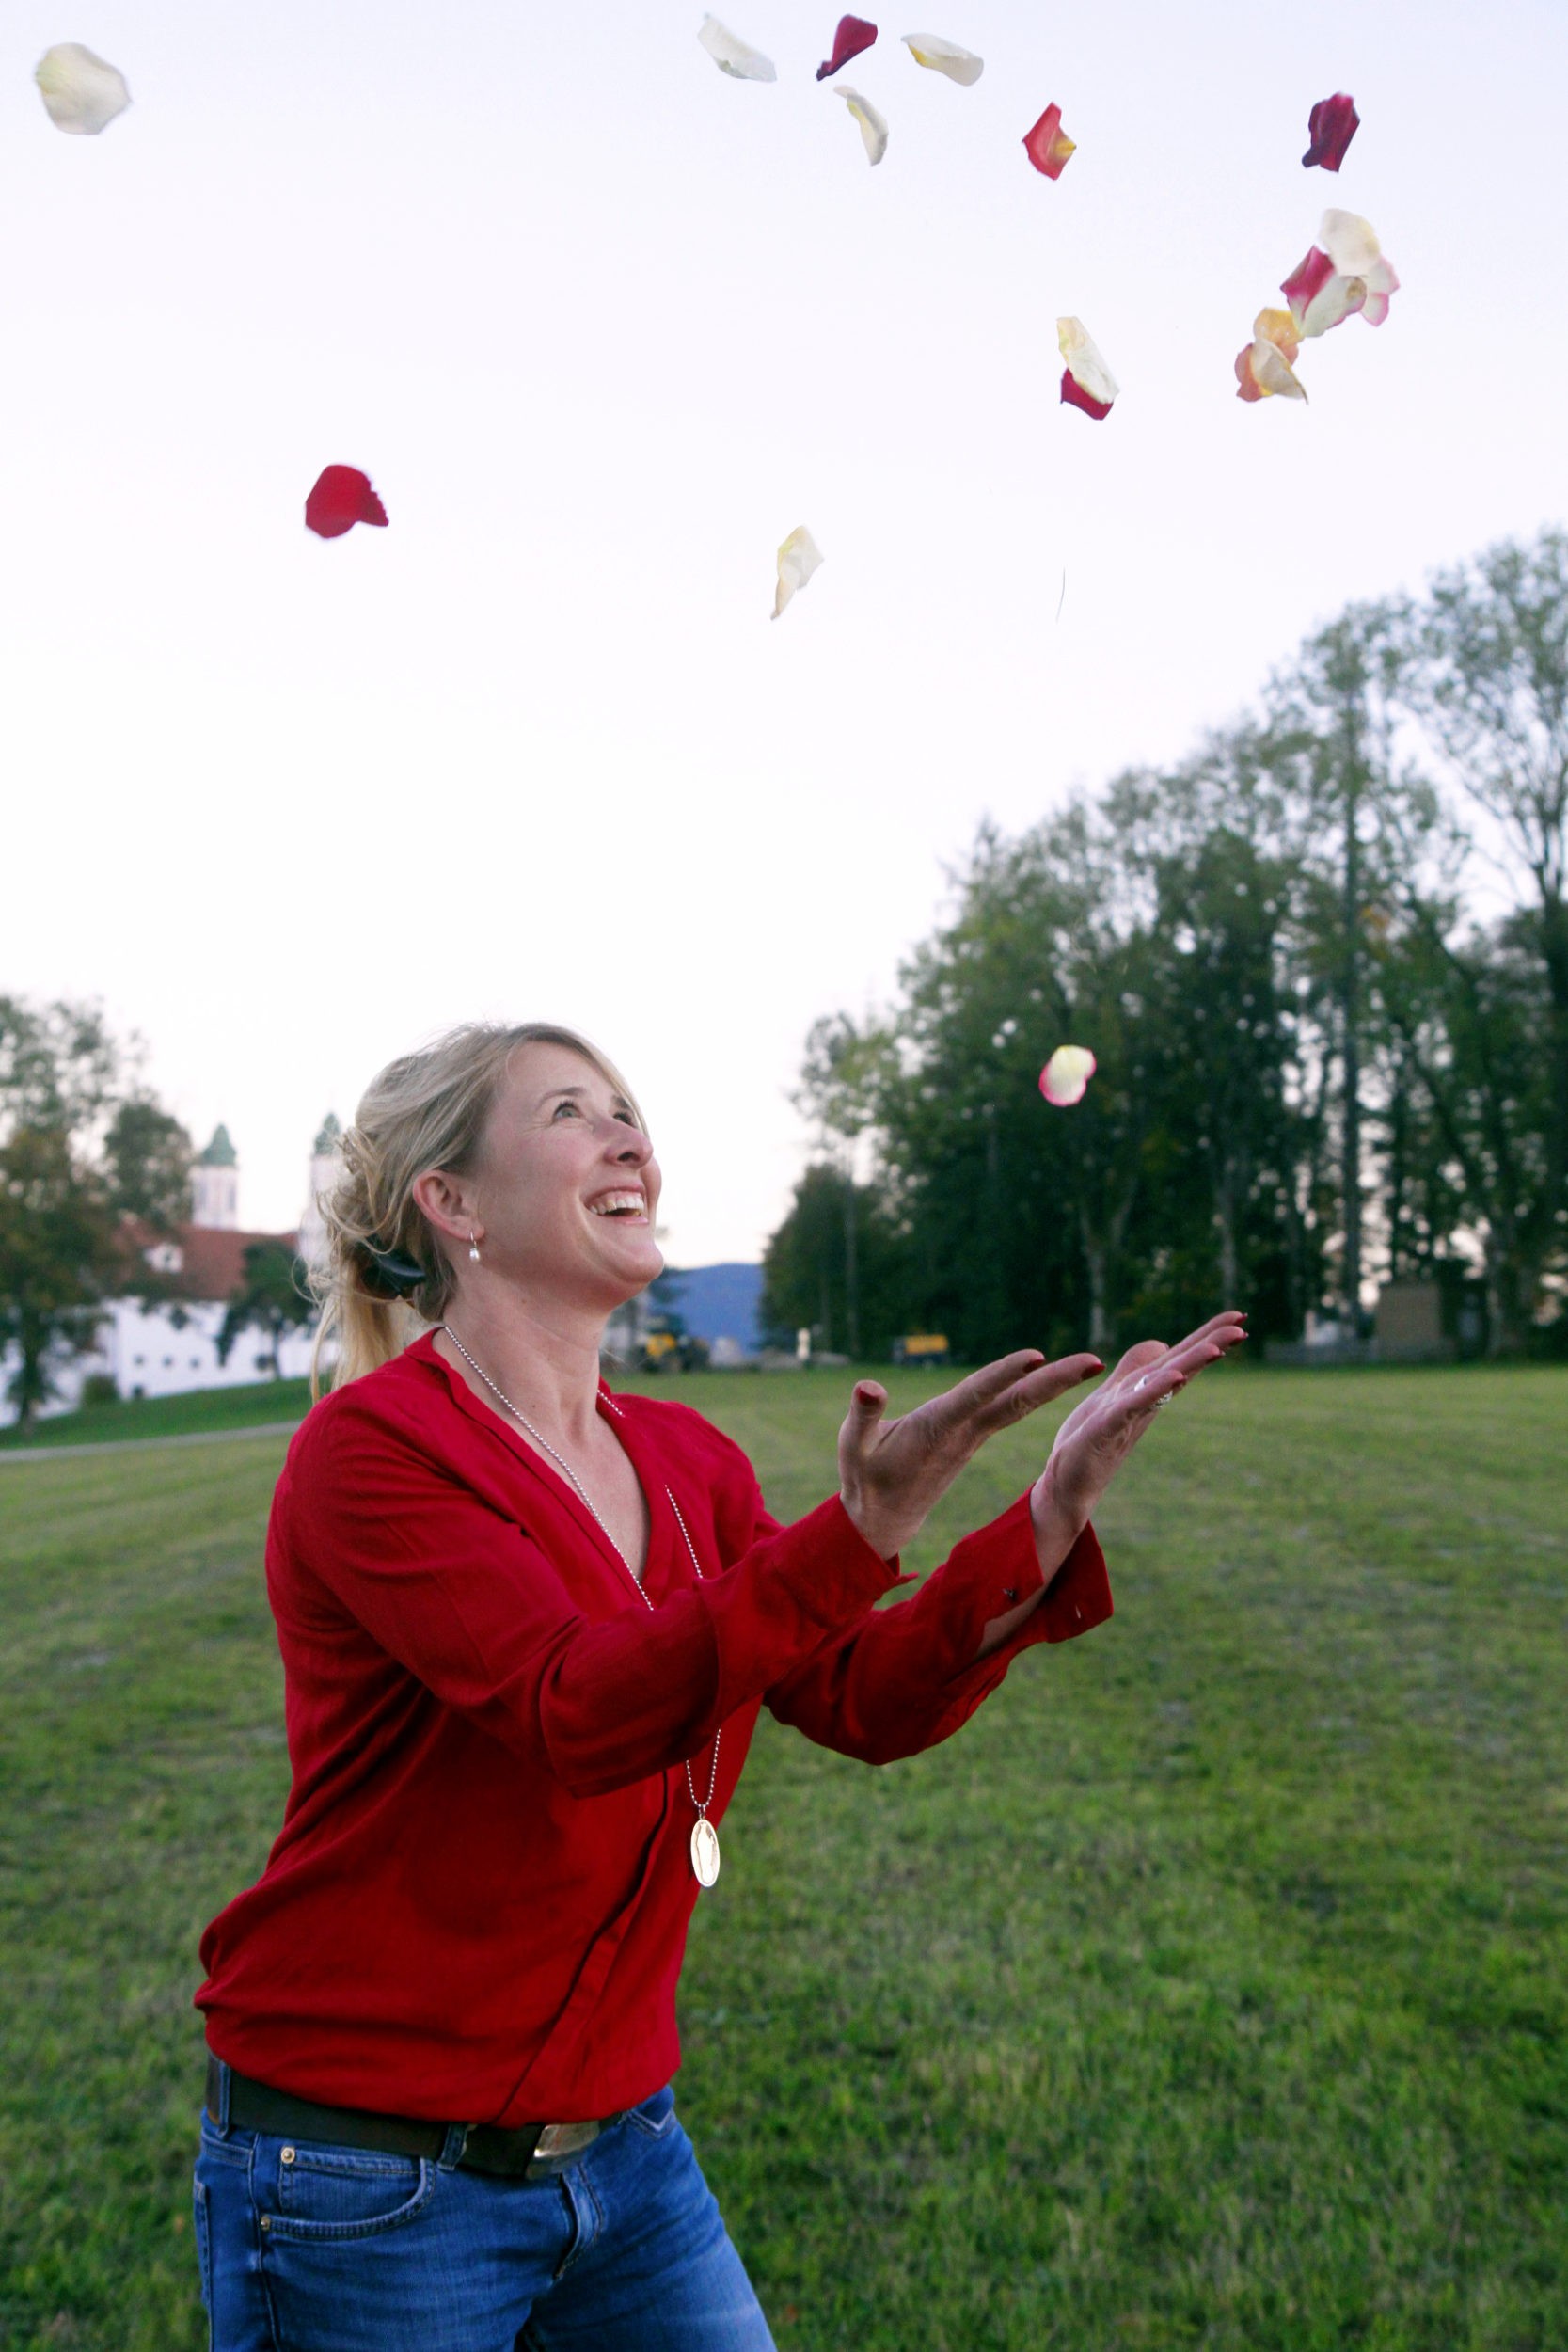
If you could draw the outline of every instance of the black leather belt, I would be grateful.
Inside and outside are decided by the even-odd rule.
[[[435,2159],[448,2147],[451,2127],[445,2123],[314,2103],[253,2080],[229,2068],[229,2125],[283,2137]],[[532,2123],[508,2129],[485,2124],[467,2127],[455,2162],[461,2169],[527,2179],[546,2178],[561,2170],[620,2117],[567,2123]],[[208,2114],[215,2122],[221,2115],[223,2084],[219,2059],[208,2054],[205,2102]]]

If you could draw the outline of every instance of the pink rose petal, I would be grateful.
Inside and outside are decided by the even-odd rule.
[[[1039,1076],[1039,1089],[1046,1101],[1053,1106],[1069,1108],[1081,1101],[1097,1068],[1096,1057],[1089,1050],[1070,1045],[1061,1045],[1053,1052]]]
[[[1338,93],[1312,105],[1309,117],[1309,149],[1301,160],[1306,167],[1319,167],[1338,173],[1360,121],[1352,98],[1346,93]]]
[[[816,77],[819,82],[838,72],[844,65],[872,46],[878,39],[878,28],[876,24],[852,15],[845,15],[839,22],[831,56],[817,67]]]
[[[1384,323],[1388,315],[1390,297],[1400,288],[1400,281],[1391,264],[1385,259],[1380,259],[1364,279],[1368,293],[1360,313],[1369,325],[1375,326]]]
[[[1074,405],[1097,420],[1105,418],[1120,389],[1097,346],[1079,319],[1069,314],[1057,319],[1058,345],[1066,366],[1061,388],[1061,401]]]
[[[1060,390],[1060,402],[1074,405],[1097,421],[1105,419],[1111,413],[1112,402],[1098,400],[1079,384],[1069,369],[1064,369]]]
[[[1022,141],[1029,159],[1037,170],[1053,181],[1059,178],[1066,163],[1075,151],[1075,143],[1061,133],[1061,106],[1050,104]]]
[[[1329,255],[1315,246],[1281,286],[1302,338],[1308,339],[1320,336],[1362,308],[1368,294],[1365,279],[1337,271]]]

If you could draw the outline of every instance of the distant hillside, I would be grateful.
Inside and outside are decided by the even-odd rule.
[[[762,1344],[758,1314],[764,1269],[758,1264],[732,1262],[689,1269],[668,1268],[650,1293],[650,1304],[681,1318],[689,1334],[711,1342],[723,1336],[733,1340],[749,1352]]]

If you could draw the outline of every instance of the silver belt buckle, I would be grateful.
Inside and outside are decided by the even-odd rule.
[[[561,2163],[574,2155],[596,2138],[601,2129],[599,2121],[546,2124],[541,2131],[533,2152],[533,2162],[538,2163]]]

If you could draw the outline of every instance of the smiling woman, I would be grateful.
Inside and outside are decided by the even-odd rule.
[[[1173,1350],[1146,1342],[1069,1417],[1035,1486],[893,1610],[875,1606],[902,1578],[896,1555],[985,1438],[1102,1369],[1095,1358],[1013,1354],[891,1423],[879,1383],[857,1384],[840,1434],[837,1492],[789,1528],[770,1518],[744,1455],[684,1406],[610,1394],[598,1371],[606,1320],[657,1275],[659,1171],[634,1097],[607,1058],[569,1029],[467,1026],[393,1064],[371,1086],[345,1142],[342,1183],[323,1205],[331,1247],[323,1329],[338,1343],[337,1382],[296,1436],[274,1501],[266,1569],[284,1667],[293,1789],[265,1872],[211,1924],[201,1943],[210,2066],[196,2185],[197,2245],[217,2352],[284,2342],[303,2352],[512,2352],[515,2344],[612,2352],[763,2352],[770,2333],[674,2112],[675,1990],[692,1904],[719,1875],[718,1830],[762,1707],[827,1746],[875,1764],[931,1747],[962,1726],[1025,1647],[1079,1634],[1111,1613],[1090,1509],[1163,1402],[1241,1337],[1240,1317],[1222,1316]]]

